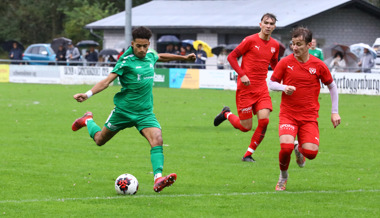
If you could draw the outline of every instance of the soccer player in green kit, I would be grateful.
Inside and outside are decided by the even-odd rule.
[[[160,61],[165,62],[174,60],[187,61],[195,61],[195,54],[191,54],[184,56],[165,53],[158,54],[148,49],[150,44],[149,40],[153,33],[147,27],[138,27],[132,31],[132,39],[131,46],[127,50],[120,58],[108,77],[95,84],[91,89],[85,93],[78,93],[73,96],[78,102],[82,102],[105,89],[118,77],[122,86],[121,91],[114,96],[114,101],[115,107],[108,118],[102,129],[95,123],[91,112],[86,112],[84,116],[76,120],[72,126],[72,130],[76,131],[87,125],[88,133],[98,146],[102,146],[121,130],[132,127],[136,127],[141,134],[147,139],[151,147],[150,153],[154,176],[154,191],[159,192],[166,187],[172,185],[178,176],[174,173],[162,177],[164,159],[163,150],[163,142],[161,128],[153,112],[153,93],[152,95],[155,62]]]

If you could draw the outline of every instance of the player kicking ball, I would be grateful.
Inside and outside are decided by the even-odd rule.
[[[317,118],[320,106],[318,100],[320,89],[320,81],[328,87],[331,97],[332,104],[331,115],[331,121],[335,129],[340,124],[341,119],[338,113],[338,94],[337,87],[326,64],[314,56],[310,55],[308,51],[311,45],[312,36],[312,32],[306,28],[300,27],[293,30],[292,34],[293,54],[281,59],[274,71],[269,83],[269,89],[276,91],[283,91],[280,107],[279,120],[279,133],[280,145],[279,160],[280,174],[278,182],[275,188],[278,191],[285,191],[288,178],[288,169],[292,151],[295,150],[296,160],[297,164],[301,167],[305,167],[305,158],[312,160],[317,156],[319,147],[319,131]],[[298,142],[294,140],[298,136]]]
[[[72,130],[76,131],[83,127],[87,126],[88,131],[90,136],[98,146],[102,146],[121,130],[132,127],[136,127],[141,134],[147,139],[151,147],[150,154],[155,183],[153,188],[155,192],[160,192],[166,187],[171,185],[177,180],[177,175],[173,173],[166,176],[162,176],[164,162],[163,147],[163,142],[161,128],[153,112],[153,93],[152,95],[155,62],[160,61],[164,62],[177,60],[184,61],[195,61],[195,54],[191,54],[184,56],[164,53],[159,55],[148,49],[150,44],[149,40],[152,35],[151,30],[145,27],[140,27],[132,30],[132,38],[131,47],[121,56],[116,65],[109,75],[104,79],[96,84],[88,92],[75,94],[74,97],[78,102],[82,102],[105,89],[118,77],[122,88],[114,97],[114,101],[115,107],[112,111],[102,129],[94,122],[92,113],[88,112],[82,117],[76,120],[72,126]]]

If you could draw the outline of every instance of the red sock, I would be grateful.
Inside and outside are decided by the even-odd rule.
[[[281,149],[279,153],[279,163],[280,169],[281,171],[285,171],[288,170],[289,165],[291,157],[291,154],[294,148],[294,144],[292,143],[281,143]]]
[[[259,119],[258,121],[258,125],[251,139],[251,142],[248,148],[246,153],[245,153],[244,157],[251,156],[252,154],[257,148],[262,141],[265,135],[269,121],[268,117],[264,119]]]
[[[245,128],[241,125],[239,117],[235,115],[230,112],[229,113],[225,113],[225,116],[233,126],[233,127],[242,131],[242,132],[246,132],[250,130]]]
[[[305,157],[311,160],[315,158],[317,156],[318,152],[318,150],[314,151],[313,150],[303,149],[302,146],[299,146],[298,149],[301,154],[305,156],[303,157]]]

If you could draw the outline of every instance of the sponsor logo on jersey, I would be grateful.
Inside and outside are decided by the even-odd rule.
[[[288,66],[290,65],[286,66],[293,71],[294,66]]]
[[[276,49],[273,47],[271,47],[271,53],[275,53]]]
[[[311,75],[316,74],[316,68],[309,68],[310,75],[311,74],[313,74]]]
[[[250,107],[241,109],[241,112],[244,113],[251,113],[252,109],[251,105]]]
[[[293,125],[289,124],[282,124],[281,126],[280,124],[280,129],[289,130],[294,131],[295,129],[295,127]]]
[[[143,67],[139,66],[136,66],[136,69],[141,69]]]

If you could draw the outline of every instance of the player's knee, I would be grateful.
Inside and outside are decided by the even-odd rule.
[[[156,146],[160,146],[163,145],[163,140],[161,135],[158,135],[154,137],[152,143],[151,141],[151,145],[152,147]]]
[[[314,150],[302,149],[302,153],[304,156],[310,160],[314,159],[317,155],[318,154],[318,150]]]

